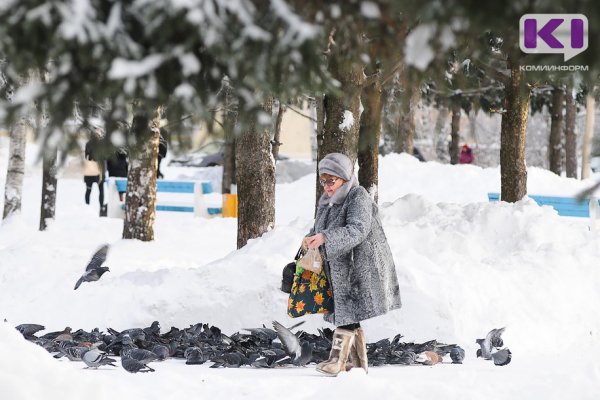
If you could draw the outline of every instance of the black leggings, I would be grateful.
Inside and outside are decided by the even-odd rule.
[[[355,323],[341,326],[337,327],[339,328],[349,330],[355,330],[361,327],[359,322]]]
[[[86,204],[90,204],[90,196],[92,188],[93,183],[97,184],[99,188],[99,200],[100,206],[104,206],[104,187],[103,182],[100,182],[100,176],[84,176],[84,181],[86,186],[85,199]]]

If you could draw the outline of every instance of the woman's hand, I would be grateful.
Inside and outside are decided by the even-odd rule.
[[[322,233],[318,233],[317,235],[311,236],[306,237],[305,240],[307,244],[309,249],[319,248],[318,247],[324,244],[325,240],[324,236]]]

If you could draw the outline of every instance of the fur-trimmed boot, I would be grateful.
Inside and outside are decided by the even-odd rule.
[[[355,332],[351,330],[336,328],[333,335],[332,346],[328,360],[318,364],[316,367],[317,371],[329,376],[337,376],[340,371],[345,371],[350,351],[354,343],[355,336]]]
[[[368,372],[368,359],[366,345],[366,338],[364,332],[362,328],[357,328],[355,331],[354,343],[351,349],[350,354],[349,360],[346,365],[346,371],[350,370],[354,367],[359,368],[363,368],[367,374]]]

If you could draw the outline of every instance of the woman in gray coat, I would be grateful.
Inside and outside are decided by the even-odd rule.
[[[359,186],[353,171],[353,162],[346,156],[339,153],[330,153],[319,162],[320,180],[325,192],[320,198],[314,227],[305,239],[309,248],[321,248],[325,261],[324,266],[333,292],[334,312],[325,315],[325,319],[336,326],[329,359],[317,366],[317,371],[332,376],[356,366],[368,370],[365,334],[360,326],[361,321],[380,315],[401,307],[399,287],[392,255],[379,218],[377,206],[363,187]]]

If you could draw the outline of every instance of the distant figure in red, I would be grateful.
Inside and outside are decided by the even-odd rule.
[[[472,149],[466,144],[464,144],[461,150],[459,162],[461,164],[470,164],[474,161],[474,157]]]

